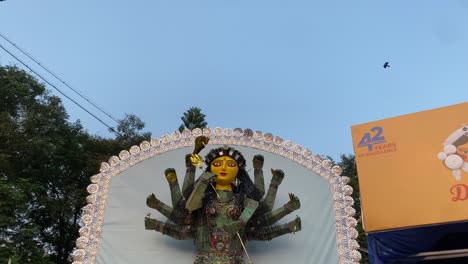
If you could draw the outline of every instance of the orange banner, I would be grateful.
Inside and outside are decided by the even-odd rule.
[[[351,129],[358,172],[364,227],[366,232],[376,231],[468,220],[468,102],[459,104],[353,126]]]

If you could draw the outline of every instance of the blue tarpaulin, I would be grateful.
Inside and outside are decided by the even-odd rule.
[[[424,252],[463,249],[468,249],[468,222],[457,223],[411,228],[371,233],[367,234],[369,259],[371,264],[406,263],[428,263],[418,259],[408,260],[409,256]],[[430,263],[453,263],[468,264],[468,257],[464,260],[458,258],[450,260],[440,260]]]

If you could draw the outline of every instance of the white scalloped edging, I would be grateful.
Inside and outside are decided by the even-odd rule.
[[[221,144],[236,145],[255,148],[279,155],[294,161],[326,179],[330,184],[333,194],[333,207],[335,215],[336,237],[340,264],[358,264],[362,255],[357,251],[360,247],[356,240],[358,233],[356,229],[357,222],[354,216],[356,211],[353,207],[354,201],[351,196],[353,189],[348,184],[350,180],[347,176],[341,176],[342,170],[340,166],[332,166],[332,162],[312,153],[309,149],[305,149],[289,140],[284,140],[278,136],[249,129],[242,130],[237,128],[233,130],[228,128],[224,129],[217,127],[213,129],[206,128],[202,130],[197,128],[192,131],[185,130],[181,133],[175,131],[171,135],[165,134],[159,138],[152,138],[150,142],[144,141],[138,146],[133,146],[128,150],[121,151],[118,156],[112,156],[108,161],[101,164],[100,173],[90,177],[91,183],[87,188],[88,193],[87,204],[83,209],[83,214],[81,218],[82,226],[79,231],[80,236],[76,242],[76,248],[72,255],[74,260],[72,264],[95,264],[104,218],[104,211],[106,206],[108,190],[112,177],[127,169],[135,164],[162,153],[185,147],[193,146],[196,137],[202,135],[210,137],[210,144],[217,145]]]

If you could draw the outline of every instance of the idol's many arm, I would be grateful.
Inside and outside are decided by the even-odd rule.
[[[267,240],[271,240],[277,237],[290,233],[294,233],[301,230],[301,221],[300,217],[296,217],[296,219],[286,224],[276,226],[257,228],[253,228],[247,231],[247,236],[248,240],[259,240],[263,241]]]
[[[150,230],[154,230],[159,232],[163,234],[179,240],[183,240],[192,239],[193,237],[193,233],[190,225],[183,225],[181,226],[169,223],[165,223],[161,221],[147,217],[145,217],[145,229]]]
[[[175,223],[183,223],[184,219],[186,218],[185,213],[185,212],[178,209],[174,209],[164,203],[158,199],[156,197],[153,193],[147,197],[146,203],[148,207],[158,210],[158,211],[171,221]]]
[[[254,200],[249,198],[245,198],[244,201],[244,208],[242,212],[237,221],[231,221],[223,226],[223,229],[231,234],[235,234],[235,233],[239,232],[240,229],[245,227],[248,222],[254,214],[257,209],[259,205],[259,203],[258,202]]]
[[[241,214],[239,218],[239,220],[243,222],[243,223],[247,223],[253,215],[258,207],[259,203],[256,201],[252,199],[246,197],[244,200],[244,209]]]
[[[263,171],[264,157],[261,155],[255,155],[253,159],[254,175],[255,186],[259,192],[261,198],[265,193],[265,188]]]
[[[272,174],[273,174],[268,191],[263,202],[270,212],[271,211],[272,211],[275,201],[278,188],[284,178],[284,172],[281,170],[276,170],[272,169]]]
[[[290,201],[289,201],[281,207],[276,209],[272,212],[268,213],[266,213],[258,219],[258,224],[262,226],[268,226],[272,225],[283,218],[284,217],[294,211],[300,208],[300,202],[297,196],[293,195],[295,194],[290,193],[289,195]]]
[[[205,191],[209,184],[211,184],[212,180],[215,176],[213,173],[209,172],[204,172],[197,181],[186,203],[186,209],[190,212],[192,212],[202,207],[202,200],[204,196]]]
[[[180,204],[183,199],[179,185],[176,172],[174,168],[169,168],[165,170],[165,175],[167,180],[170,187],[172,206],[173,208],[177,208],[180,207]]]
[[[190,189],[193,185],[194,184],[196,168],[192,163],[190,158],[192,154],[187,154],[185,157],[186,171],[182,187],[182,192],[186,200],[187,198],[188,200],[190,193]]]

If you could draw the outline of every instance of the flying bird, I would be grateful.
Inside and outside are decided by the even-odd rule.
[[[385,68],[386,68],[390,67],[389,62],[385,62],[383,66]]]

